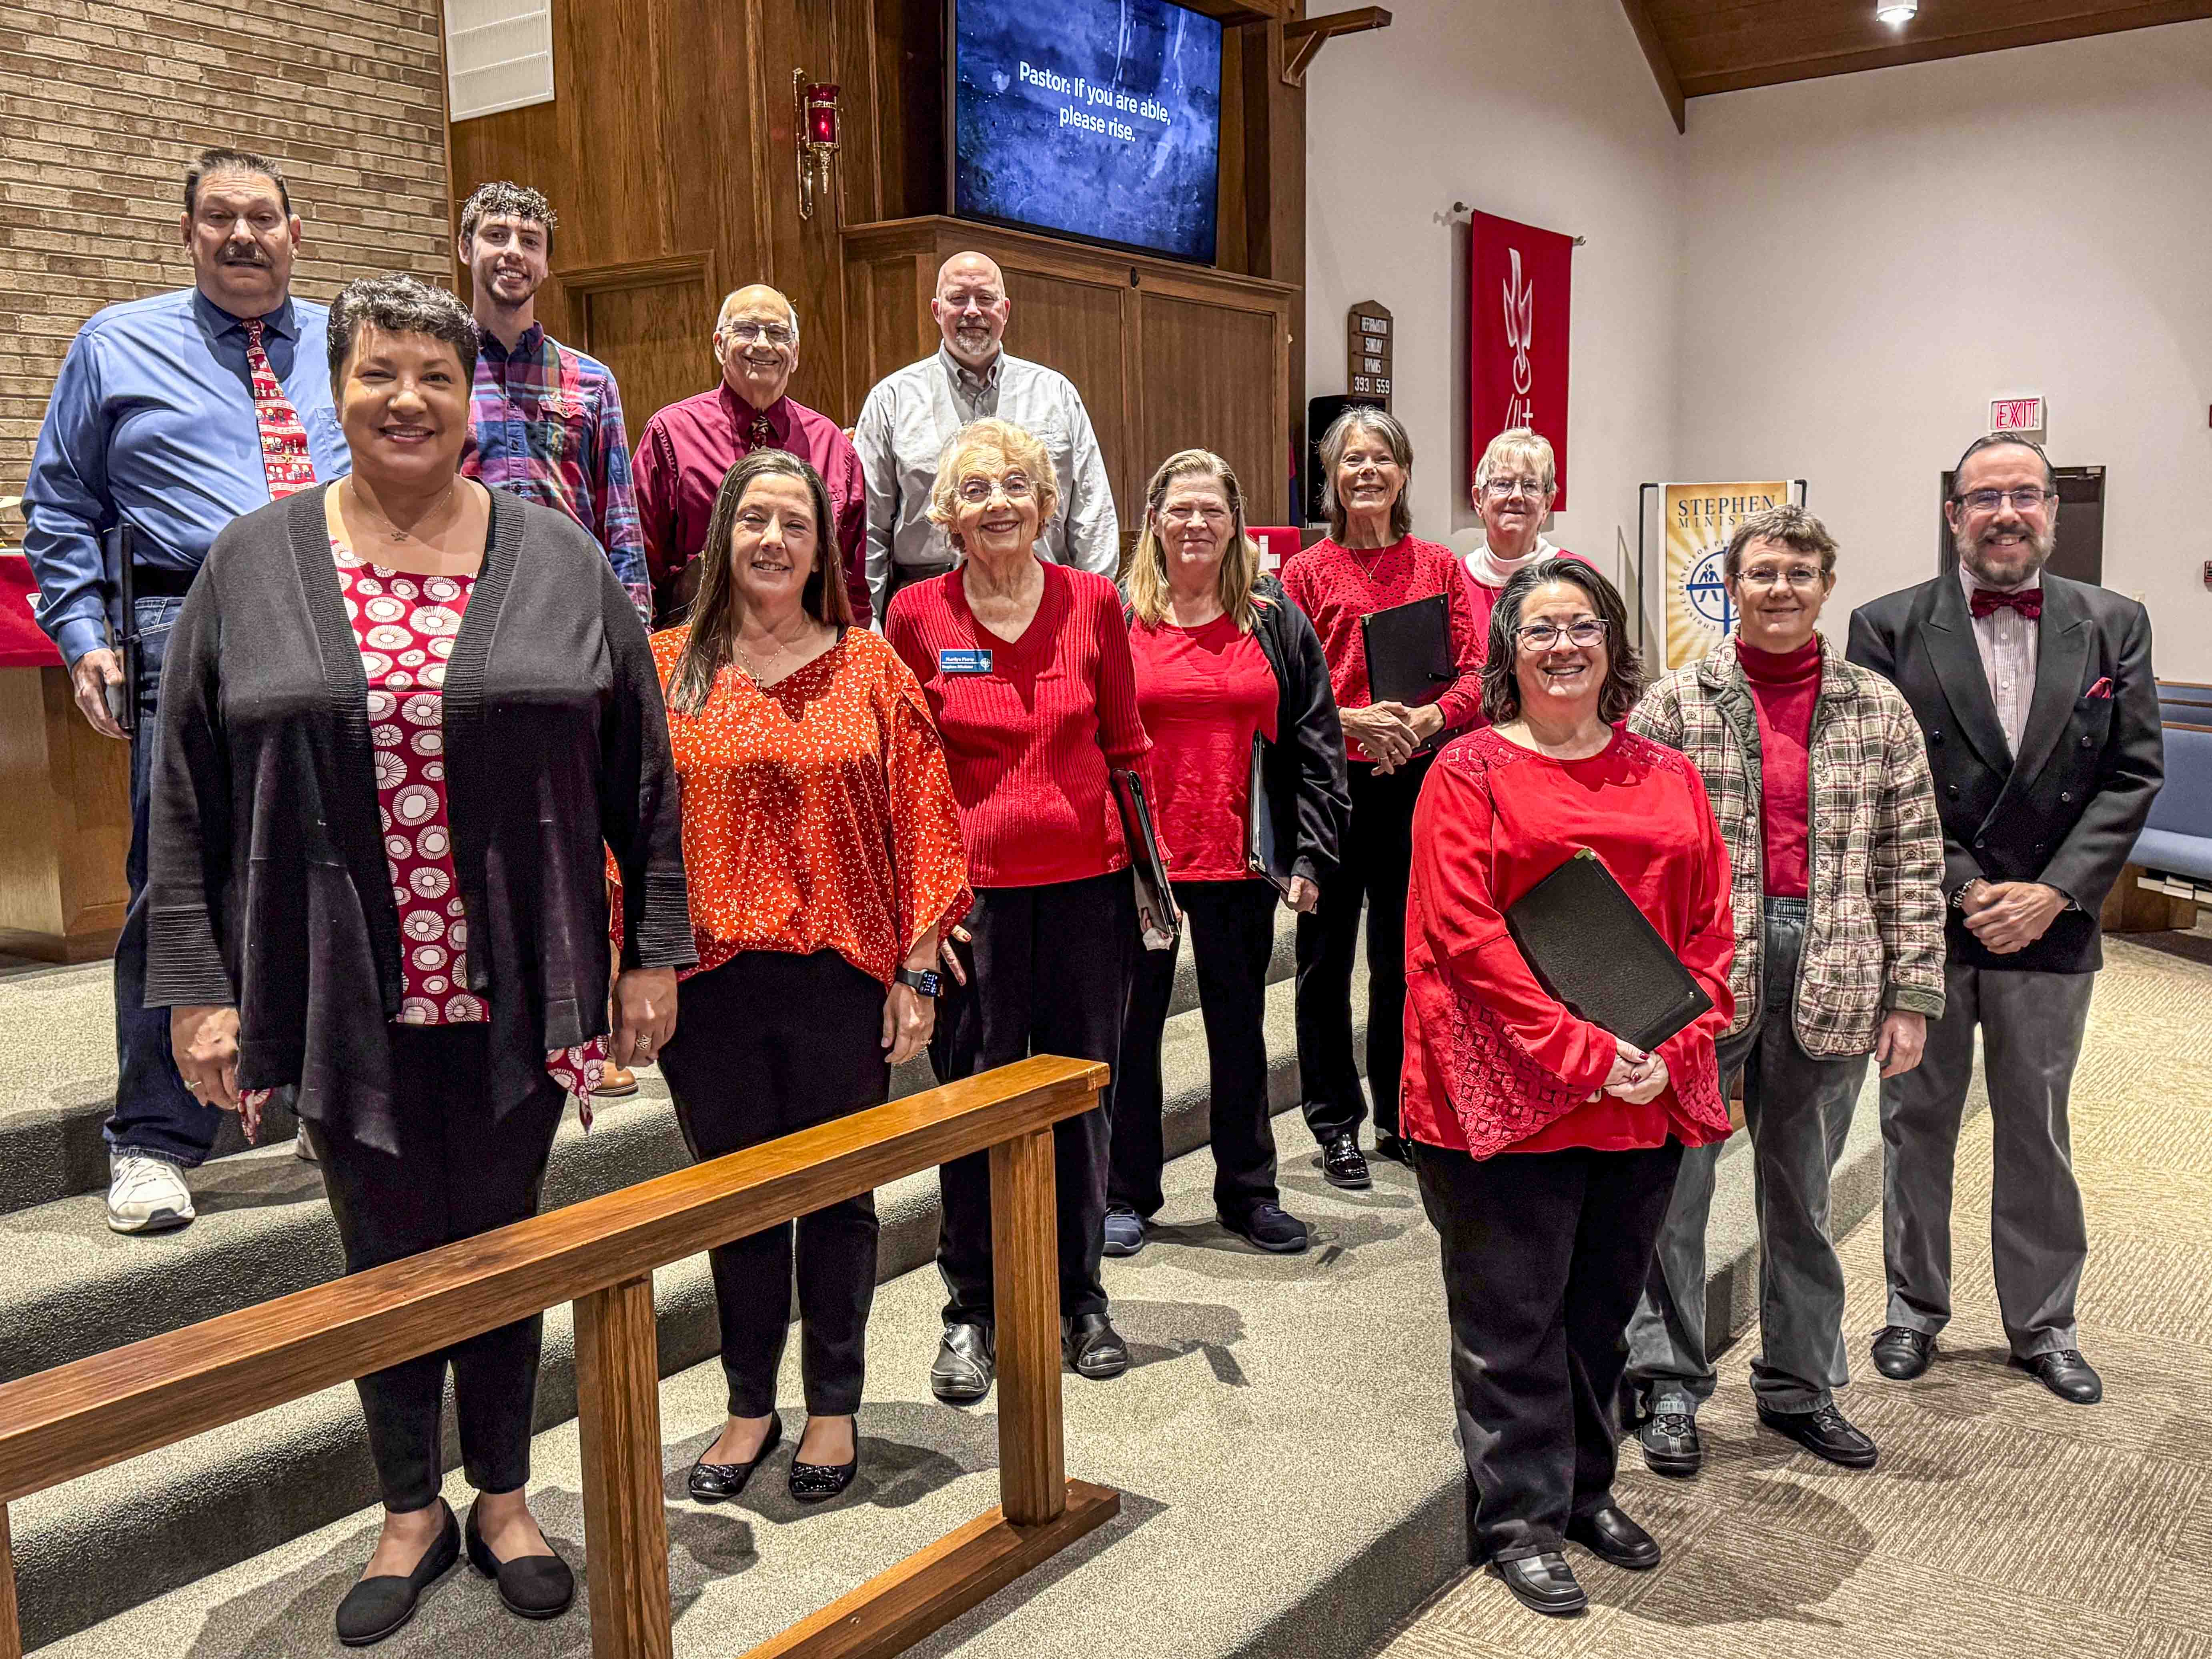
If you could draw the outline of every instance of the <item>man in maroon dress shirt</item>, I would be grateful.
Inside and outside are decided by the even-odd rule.
[[[779,448],[807,461],[823,477],[836,518],[834,535],[856,623],[866,627],[872,618],[865,571],[866,504],[860,465],[853,444],[834,419],[791,400],[786,392],[799,361],[799,324],[795,310],[783,294],[763,284],[732,292],[720,307],[713,345],[723,379],[714,389],[659,410],[646,425],[633,464],[634,486],[659,620],[665,626],[688,607],[697,577],[692,564],[701,550],[715,497],[731,465],[757,448]]]

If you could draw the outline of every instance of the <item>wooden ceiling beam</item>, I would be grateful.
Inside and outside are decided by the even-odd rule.
[[[1624,10],[1638,40],[1659,90],[1679,134],[1686,132],[1686,94],[1645,0],[1621,0]]]

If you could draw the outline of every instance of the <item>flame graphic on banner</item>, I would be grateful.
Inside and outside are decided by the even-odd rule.
[[[1514,352],[1512,366],[1515,395],[1507,406],[1507,427],[1534,427],[1534,404],[1528,395],[1533,385],[1534,373],[1528,350],[1533,340],[1534,286],[1522,276],[1521,251],[1510,248],[1510,276],[1503,290],[1506,341]]]

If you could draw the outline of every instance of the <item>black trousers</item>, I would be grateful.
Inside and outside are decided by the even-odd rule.
[[[1403,1052],[1404,935],[1413,811],[1431,757],[1423,755],[1393,774],[1381,775],[1370,764],[1354,763],[1347,769],[1352,811],[1338,870],[1321,884],[1317,908],[1299,918],[1297,933],[1296,1026],[1304,1117],[1317,1142],[1356,1132],[1365,1115],[1354,1043],[1350,994],[1364,900],[1369,976],[1366,1070],[1377,1133],[1397,1133]]]
[[[1125,871],[1092,878],[1030,887],[977,890],[975,907],[962,924],[972,936],[971,945],[958,946],[969,983],[949,988],[932,1046],[932,1061],[941,1081],[966,1077],[1037,1054],[1117,1061],[1133,954],[1138,948],[1133,878]],[[1101,1269],[1112,1103],[1110,1085],[1098,1108],[1055,1125],[1054,1139],[1061,1312],[1066,1317],[1108,1310]],[[945,1320],[989,1322],[994,1314],[993,1247],[988,1152],[941,1165],[942,1217],[938,1265],[948,1292]]]
[[[734,1152],[884,1102],[890,1086],[888,1052],[880,1045],[885,988],[836,952],[750,951],[681,982],[677,1032],[659,1056],[688,1146],[696,1161]],[[865,1332],[877,1279],[878,1224],[872,1193],[844,1200],[711,1250],[730,1414],[757,1419],[775,1409],[775,1383],[790,1322],[795,1247],[804,1398],[810,1415],[848,1415],[859,1409],[865,1382]]]
[[[1268,1063],[1263,1029],[1267,974],[1273,951],[1276,890],[1264,880],[1176,882],[1194,960],[1209,1060],[1211,1137],[1215,1164],[1214,1201],[1218,1213],[1240,1220],[1259,1205],[1278,1203],[1275,1150],[1268,1110]],[[1109,1203],[1148,1217],[1161,1206],[1164,1160],[1162,1042],[1180,947],[1174,951],[1137,950],[1116,1076],[1108,1196]]]
[[[1468,1518],[1471,1561],[1511,1559],[1560,1549],[1567,1522],[1609,1504],[1617,1459],[1619,1389],[1626,1364],[1626,1329],[1644,1283],[1683,1149],[1677,1141],[1648,1151],[1504,1153],[1480,1162],[1462,1152],[1418,1144],[1415,1164],[1425,1208],[1440,1238],[1459,1428],[1468,1473]]]
[[[489,1103],[489,1027],[473,1024],[391,1028],[397,1155],[307,1124],[350,1273],[357,1273],[525,1219],[538,1210],[542,1181],[567,1098],[553,1081],[495,1123]],[[442,1482],[441,1411],[445,1372],[452,1367],[463,1465],[469,1483],[481,1492],[508,1492],[526,1484],[543,1318],[534,1316],[357,1379],[373,1455],[386,1506],[398,1513],[421,1510],[437,1501]]]

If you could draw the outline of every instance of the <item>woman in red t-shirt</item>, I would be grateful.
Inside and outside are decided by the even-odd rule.
[[[652,639],[665,686],[698,963],[680,980],[678,1030],[659,1056],[690,1150],[699,1159],[724,1156],[887,1100],[892,1066],[921,1054],[933,1028],[939,930],[965,912],[968,893],[956,809],[939,739],[915,678],[882,639],[852,623],[827,489],[810,465],[780,450],[757,450],[727,472],[709,521],[691,621]],[[866,1325],[877,1278],[878,1222],[872,1194],[862,1194],[711,1250],[728,1395],[727,1424],[689,1474],[690,1495],[708,1503],[734,1497],[781,1437],[775,1392],[796,1260],[806,1423],[787,1476],[790,1496],[804,1503],[836,1498],[855,1475],[858,1454],[854,1417],[863,1395]]]
[[[1626,1362],[1623,1334],[1644,1280],[1684,1148],[1726,1138],[1729,1126],[1716,1076],[1713,1039],[1731,1020],[1729,861],[1697,769],[1681,754],[1620,729],[1641,678],[1620,594],[1580,561],[1545,559],[1510,579],[1494,611],[1482,688],[1489,727],[1451,744],[1431,769],[1415,815],[1408,918],[1404,1113],[1425,1210],[1441,1237],[1455,1382],[1473,1502],[1470,1548],[1528,1606],[1547,1613],[1578,1613],[1587,1601],[1562,1553],[1570,1539],[1627,1569],[1656,1567],[1660,1548],[1613,1500],[1618,1390]],[[1597,855],[1713,1000],[1713,1009],[1647,1054],[1577,1015],[1545,990],[1516,946],[1504,915],[1534,885],[1583,848]]]
[[[1281,1210],[1267,1099],[1267,1064],[1262,1024],[1278,890],[1301,915],[1313,910],[1349,811],[1341,730],[1320,643],[1308,619],[1259,568],[1235,474],[1218,455],[1188,449],[1164,462],[1147,487],[1146,522],[1126,582],[1139,707],[1151,741],[1156,825],[1193,945],[1209,1054],[1215,1209],[1223,1224],[1265,1250],[1291,1254],[1307,1248],[1307,1227]],[[1143,1220],[1162,1206],[1161,1044],[1178,951],[1139,951],[1117,1066],[1105,1253],[1132,1255],[1144,1244]],[[1262,870],[1253,869],[1250,825],[1255,758],[1260,767]]]

